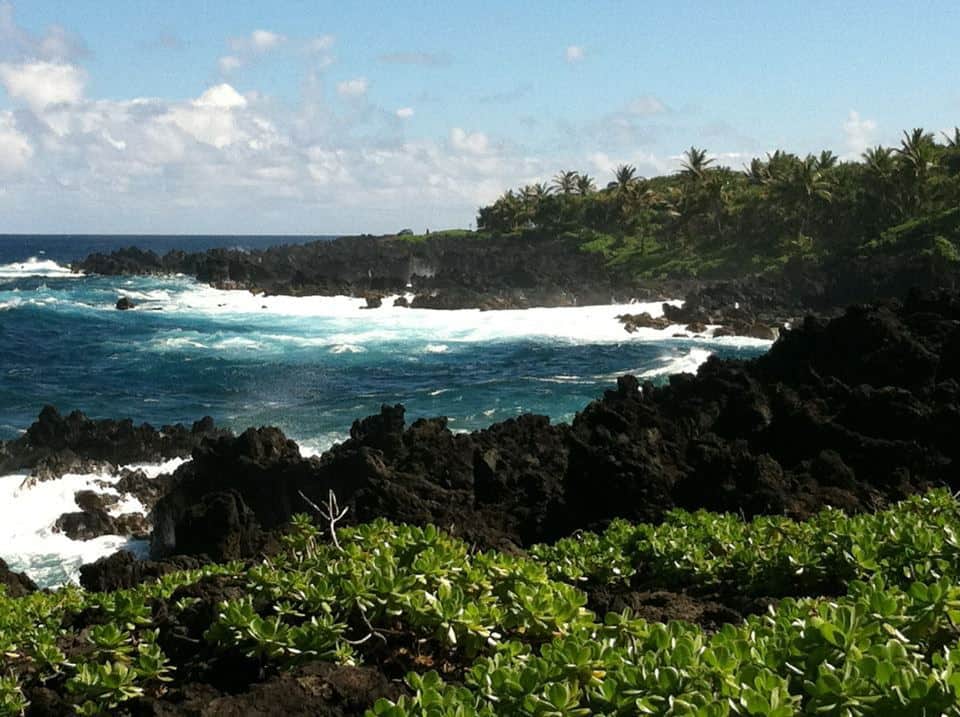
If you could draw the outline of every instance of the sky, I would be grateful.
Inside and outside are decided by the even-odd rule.
[[[618,163],[633,163],[644,177],[676,171],[682,151],[694,144],[735,169],[777,148],[803,153],[828,149],[853,160],[868,146],[896,144],[902,130],[919,126],[938,132],[960,124],[960,75],[956,45],[960,2],[842,2],[693,2],[524,0],[472,2],[365,1],[125,0],[0,0],[0,233],[335,234],[472,227],[477,209],[507,188],[549,179],[562,169],[585,171],[604,184]]]

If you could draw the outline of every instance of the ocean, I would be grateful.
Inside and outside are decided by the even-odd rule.
[[[406,405],[408,422],[426,416],[448,415],[452,430],[472,430],[529,411],[565,422],[627,372],[660,381],[679,371],[692,371],[712,353],[730,357],[751,357],[763,352],[769,343],[752,339],[673,337],[682,327],[626,333],[615,317],[622,312],[662,313],[659,303],[483,312],[478,310],[438,311],[395,308],[388,299],[381,308],[367,310],[362,300],[346,297],[261,297],[245,291],[220,291],[185,277],[102,277],[71,274],[68,264],[92,252],[134,246],[163,253],[173,248],[199,252],[217,246],[249,249],[317,239],[313,237],[0,236],[0,438],[15,438],[31,424],[44,404],[55,404],[63,413],[79,408],[92,417],[127,417],[156,424],[194,421],[206,415],[235,430],[274,424],[300,443],[303,453],[316,453],[347,437],[352,420],[378,411],[382,403]],[[21,487],[24,476],[0,476],[0,558],[49,586],[76,579],[78,565],[123,546],[142,552],[144,546],[114,536],[78,544],[50,530],[58,514],[73,509],[73,492],[110,476],[73,476],[32,488]],[[121,312],[113,307],[122,295],[135,301],[136,310]]]

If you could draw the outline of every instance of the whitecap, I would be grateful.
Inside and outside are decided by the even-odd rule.
[[[350,435],[339,432],[331,432],[322,434],[313,438],[304,440],[295,439],[302,457],[307,458],[320,455],[328,450],[336,444],[344,441],[348,439]]]
[[[681,373],[696,373],[697,369],[714,353],[710,350],[698,348],[693,348],[681,356],[671,355],[662,356],[658,359],[663,365],[644,371],[638,375],[642,378],[650,378]]]
[[[210,347],[217,350],[233,349],[252,350],[261,350],[265,347],[262,343],[255,340],[239,336],[220,340]]]
[[[358,345],[347,343],[337,344],[330,348],[329,353],[334,354],[340,354],[347,353],[354,354],[366,352],[366,349]]]
[[[432,353],[436,354],[448,352],[449,346],[445,344],[429,344],[425,346],[424,351],[427,353]]]
[[[30,257],[25,261],[0,265],[0,279],[14,279],[30,277],[75,278],[82,277],[83,273],[75,273],[71,271],[70,267],[59,264],[55,261]]]
[[[136,541],[120,536],[104,536],[88,541],[75,541],[53,530],[54,523],[61,514],[79,510],[73,497],[79,489],[117,495],[111,487],[119,478],[117,474],[67,474],[59,479],[34,483],[27,480],[25,472],[0,476],[0,555],[15,571],[24,571],[43,587],[54,587],[61,584],[78,581],[80,566],[121,549],[127,549],[144,557],[148,549],[147,541]],[[152,464],[138,463],[126,467],[141,470],[150,478],[175,470],[185,460],[173,459],[165,462]],[[124,512],[145,511],[143,506],[135,497],[127,496],[109,511],[113,516]]]

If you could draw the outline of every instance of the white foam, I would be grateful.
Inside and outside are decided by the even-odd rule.
[[[665,340],[672,332],[643,329],[629,335],[616,318],[619,314],[647,312],[655,317],[662,316],[662,302],[488,311],[476,309],[447,310],[415,309],[393,306],[389,296],[378,309],[366,309],[366,300],[345,296],[263,296],[240,290],[220,290],[189,280],[182,280],[182,291],[145,291],[165,315],[180,313],[222,318],[224,330],[232,323],[247,328],[261,326],[265,330],[256,337],[269,343],[287,343],[304,347],[348,345],[359,346],[376,343],[424,340],[423,353],[440,353],[449,349],[453,342],[478,342],[527,337],[585,343]],[[680,306],[683,301],[673,300],[667,303]],[[301,321],[308,318],[317,320],[307,323]]]
[[[302,457],[307,458],[314,456],[318,456],[330,449],[334,444],[342,442],[349,438],[348,434],[337,432],[330,432],[311,439],[301,440],[296,440]]]
[[[24,262],[18,262],[0,265],[0,279],[13,279],[31,277],[76,278],[83,276],[83,273],[75,273],[67,266],[61,265],[54,261],[31,257]]]
[[[681,356],[671,355],[662,356],[658,359],[663,365],[639,373],[640,378],[653,378],[659,376],[683,373],[696,373],[697,369],[712,355],[712,351],[699,348],[693,348]]]
[[[43,587],[51,587],[65,583],[78,581],[80,566],[123,548],[144,556],[148,548],[146,541],[133,541],[121,536],[104,536],[88,541],[74,541],[63,534],[52,531],[55,521],[64,513],[78,511],[74,496],[78,490],[92,490],[99,493],[116,495],[116,491],[99,484],[114,484],[120,476],[109,474],[66,474],[61,479],[32,483],[24,473],[0,476],[0,555],[14,570],[24,571]],[[134,464],[126,467],[143,470],[150,478],[170,472],[183,463],[183,458],[155,464]],[[127,496],[109,512],[114,515],[126,512],[144,512],[144,507],[137,499]]]
[[[330,348],[330,353],[337,354],[349,353],[351,354],[362,353],[367,350],[361,346],[355,344],[345,343],[343,344],[337,344]]]

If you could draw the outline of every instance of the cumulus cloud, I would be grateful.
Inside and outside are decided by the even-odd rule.
[[[870,146],[874,143],[878,124],[873,119],[862,118],[858,112],[851,109],[843,126],[846,146],[850,157],[857,158]]]
[[[24,168],[32,156],[34,151],[27,137],[17,129],[12,112],[0,112],[0,175],[9,174]]]
[[[341,83],[325,81],[321,68],[332,61],[334,37],[288,38],[263,29],[226,46],[220,64],[224,74],[278,54],[305,63],[307,73],[299,105],[282,104],[259,92],[240,92],[232,79],[225,78],[184,98],[97,99],[87,96],[85,72],[76,62],[42,54],[64,52],[34,39],[29,55],[10,55],[0,36],[0,83],[18,108],[0,111],[0,213],[7,231],[257,231],[381,231],[403,226],[466,226],[474,217],[477,206],[491,201],[507,187],[547,179],[561,167],[599,167],[614,163],[618,148],[597,145],[610,155],[586,160],[586,151],[557,137],[559,149],[529,150],[480,131],[456,127],[438,135],[413,137],[413,127],[403,127],[426,100],[410,97],[411,106],[381,107],[365,99],[371,90],[368,78],[346,75]],[[636,122],[662,111],[652,99],[621,109]],[[408,53],[382,61],[417,65],[436,64],[437,58]],[[640,165],[644,155],[626,153],[622,159]],[[653,158],[641,167],[641,173],[652,173]],[[330,102],[330,95],[345,97],[347,102]]]
[[[47,61],[39,61],[18,64],[0,63],[0,81],[11,98],[23,102],[36,112],[50,105],[76,102],[82,97],[87,75],[83,70],[73,65]]]
[[[586,55],[585,49],[581,46],[575,45],[568,45],[565,50],[564,55],[567,62],[572,64],[581,62],[585,59]]]
[[[367,93],[369,86],[368,79],[361,77],[339,82],[337,85],[337,91],[341,96],[348,97],[359,97],[363,96]]]
[[[457,151],[475,154],[484,154],[488,149],[489,140],[487,136],[481,132],[470,133],[459,127],[454,127],[450,133],[450,142],[452,147]]]
[[[240,124],[233,111],[247,106],[247,100],[228,84],[223,83],[210,88],[198,98],[188,105],[172,107],[164,118],[178,127],[198,141],[208,144],[220,149],[249,138],[249,134]]]

